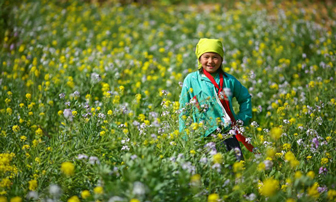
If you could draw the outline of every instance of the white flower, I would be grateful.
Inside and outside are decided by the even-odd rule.
[[[73,117],[71,109],[65,109],[63,112],[64,117],[69,120],[72,121],[73,119]]]
[[[123,198],[118,196],[114,196],[112,197],[107,201],[110,202],[123,202],[126,200]]]
[[[206,157],[202,157],[199,162],[202,164],[206,164],[208,160],[207,159]]]
[[[62,93],[60,94],[59,95],[60,99],[62,99],[66,96],[64,95],[66,94]]]
[[[127,146],[123,146],[121,150],[125,150],[129,151],[131,149]]]
[[[218,163],[214,164],[212,167],[212,169],[216,169],[217,172],[221,172],[221,165]]]
[[[256,197],[257,196],[253,193],[250,194],[250,195],[245,198],[250,201],[255,201]]]
[[[297,140],[297,144],[299,145],[303,144],[303,140],[302,139],[298,139],[300,140]]]
[[[49,186],[49,193],[52,195],[56,196],[61,195],[61,188],[57,185],[53,184]]]
[[[145,186],[144,184],[138,181],[136,182],[134,182],[133,187],[133,194],[136,195],[144,195],[146,193]]]
[[[99,157],[91,156],[89,159],[89,163],[93,165],[96,164],[100,164],[100,162],[98,158]]]
[[[30,191],[27,195],[27,199],[31,199],[36,200],[38,199],[38,193],[34,191]]]
[[[100,75],[96,73],[92,73],[91,76],[91,81],[94,85],[95,84],[101,81]]]
[[[263,162],[265,166],[266,171],[267,170],[268,170],[272,169],[273,163],[273,162],[269,160],[266,160]]]
[[[77,159],[81,160],[82,159],[87,159],[89,157],[87,155],[83,154],[79,154],[77,158]]]

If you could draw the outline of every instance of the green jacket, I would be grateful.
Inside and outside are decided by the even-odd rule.
[[[202,122],[205,127],[205,132],[204,136],[208,136],[216,130],[220,126],[226,130],[229,130],[231,126],[230,122],[225,115],[225,111],[217,98],[216,100],[216,94],[218,91],[206,76],[197,71],[187,75],[183,83],[182,89],[179,102],[180,103],[179,128],[180,132],[184,134],[184,130],[193,123],[198,123]],[[232,75],[226,73],[223,75],[224,81],[223,88],[228,88],[231,92],[230,94],[225,91],[230,103],[230,109],[236,120],[243,120],[244,125],[248,125],[249,121],[252,117],[251,96],[246,88]],[[232,98],[235,96],[238,102],[240,110],[238,114],[235,114],[232,107]],[[215,77],[215,81],[219,84],[220,79],[218,73]]]

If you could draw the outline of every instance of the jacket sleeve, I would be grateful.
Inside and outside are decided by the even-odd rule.
[[[186,119],[189,115],[190,116],[188,108],[187,110],[187,105],[191,99],[190,90],[191,86],[190,85],[190,81],[188,77],[188,75],[184,80],[181,92],[179,101],[180,107],[179,106],[180,111],[179,118],[179,131],[180,133],[184,133],[184,129],[186,128]]]
[[[241,120],[244,122],[244,126],[248,125],[250,120],[252,117],[252,113],[251,96],[248,91],[246,87],[244,87],[235,77],[234,79],[234,83],[233,96],[236,97],[237,100],[239,104],[239,112],[236,117],[236,120]]]

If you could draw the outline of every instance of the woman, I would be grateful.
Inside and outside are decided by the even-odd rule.
[[[199,70],[192,73],[188,74],[183,83],[182,89],[179,102],[181,112],[179,118],[179,122],[180,132],[183,133],[186,128],[193,123],[203,123],[205,129],[204,138],[215,132],[228,133],[237,120],[241,120],[244,125],[248,125],[249,121],[252,117],[251,97],[247,89],[233,76],[223,71],[222,66],[224,52],[221,41],[217,39],[211,39],[201,38],[197,45],[195,53],[197,57]],[[242,141],[244,145],[248,144],[243,136],[236,134],[230,138],[223,141],[228,151],[235,149],[239,150],[237,157],[237,161],[243,159],[240,146],[237,140]],[[232,98],[234,97],[238,100],[240,110],[238,114],[235,114],[232,107]],[[246,147],[251,151],[250,148]]]

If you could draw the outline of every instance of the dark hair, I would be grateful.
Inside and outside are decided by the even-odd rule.
[[[226,78],[227,76],[223,69],[222,68],[222,64],[219,69],[218,67],[218,71],[217,69],[216,73],[222,73]],[[203,67],[202,67],[199,69],[199,73],[202,74],[203,74]]]

